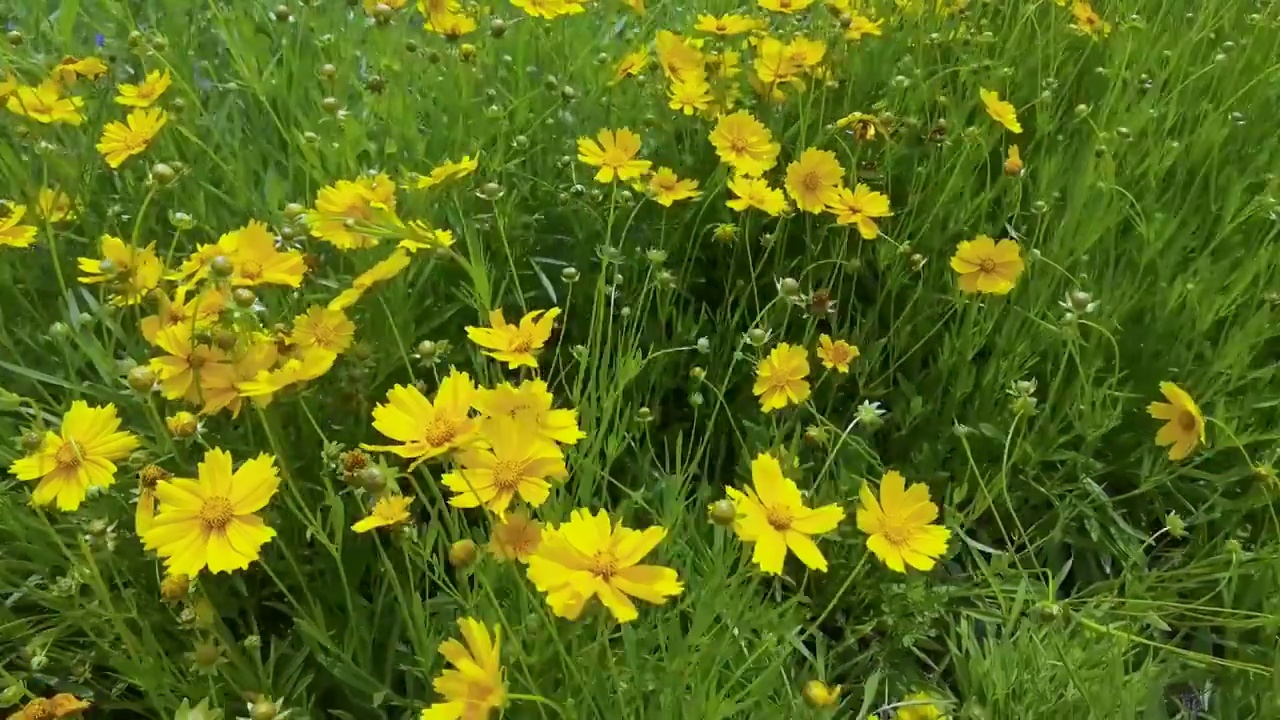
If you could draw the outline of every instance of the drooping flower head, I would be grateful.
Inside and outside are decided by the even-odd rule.
[[[927,486],[916,482],[906,489],[903,475],[890,469],[881,479],[879,501],[867,482],[860,488],[860,506],[857,512],[857,527],[868,535],[866,547],[892,570],[905,574],[907,565],[925,571],[932,569],[939,557],[945,553],[950,530],[934,523],[938,516],[938,508],[930,500]]]
[[[778,460],[768,453],[762,453],[751,463],[752,486],[742,491],[726,486],[726,493],[737,509],[734,531],[742,541],[754,544],[752,560],[765,573],[781,574],[788,550],[810,569],[825,572],[828,568],[827,561],[811,537],[832,532],[844,517],[844,511],[837,503],[814,508],[807,507],[795,482],[785,476]]]
[[[311,234],[330,243],[341,250],[361,249],[378,245],[379,237],[375,230],[383,226],[392,227],[396,205],[395,185],[387,175],[379,174],[373,177],[360,177],[353,181],[340,180],[319,190],[317,194],[314,209],[306,214],[305,218]]]
[[[378,498],[369,514],[352,525],[351,529],[357,533],[364,533],[379,528],[388,528],[395,527],[409,521],[411,515],[408,509],[414,498],[395,494],[386,494]]]
[[[119,430],[120,424],[114,405],[94,408],[83,401],[75,401],[64,416],[58,432],[46,431],[41,446],[30,454],[13,462],[8,470],[20,480],[37,482],[32,497],[33,505],[55,505],[59,510],[72,511],[81,505],[90,487],[107,488],[115,482],[116,462],[127,457],[139,446],[139,439],[129,432]]]
[[[445,700],[421,711],[420,720],[487,720],[492,711],[503,707],[507,701],[505,680],[500,658],[501,639],[499,627],[495,626],[491,635],[487,626],[472,618],[458,619],[458,626],[466,645],[452,638],[440,644],[439,651],[453,668],[443,671],[433,682],[433,688]]]
[[[982,88],[980,92],[980,98],[989,116],[1011,132],[1017,134],[1022,132],[1022,127],[1018,119],[1016,110],[1012,104],[1001,99],[998,92]]]

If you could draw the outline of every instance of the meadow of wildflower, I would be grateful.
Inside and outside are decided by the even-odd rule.
[[[170,718],[787,720],[825,717],[978,720],[1280,717],[1280,349],[1279,8],[1262,0],[587,0],[205,0],[29,0],[0,6],[0,398],[0,714],[12,720]]]

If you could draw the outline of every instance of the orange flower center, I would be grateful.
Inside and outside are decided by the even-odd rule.
[[[334,344],[336,333],[334,329],[325,323],[317,323],[311,329],[314,344],[322,348],[328,348]]]
[[[31,702],[23,709],[21,713],[14,715],[22,720],[54,720],[56,717],[56,712],[49,701],[44,699],[40,699]]]
[[[617,558],[607,551],[596,552],[591,561],[591,572],[595,575],[607,581],[619,570]]]
[[[823,186],[823,182],[821,176],[816,172],[812,171],[807,173],[803,176],[801,184],[807,190],[811,192],[815,192]]]
[[[532,349],[533,343],[533,339],[525,334],[520,334],[513,337],[509,347],[510,351],[519,353],[528,352]]]
[[[993,273],[996,268],[996,263],[994,259],[986,258],[980,261],[979,266],[982,273]]]
[[[203,502],[198,513],[198,518],[203,525],[212,530],[221,529],[229,524],[234,515],[233,507],[228,498],[220,496],[209,496]]]
[[[523,478],[525,463],[520,461],[500,460],[495,465],[492,471],[494,484],[500,492],[514,493]]]
[[[447,445],[454,440],[457,434],[457,429],[456,425],[448,420],[437,418],[428,423],[424,431],[424,438],[429,445],[437,447]]]
[[[905,528],[895,527],[888,527],[883,529],[882,533],[888,542],[893,546],[897,548],[901,548],[907,546],[910,540],[910,534]]]
[[[734,153],[739,154],[743,154],[747,152],[748,148],[748,143],[746,139],[740,136],[739,137],[735,137],[730,140],[729,144]]]
[[[1196,431],[1198,424],[1197,419],[1193,413],[1187,410],[1180,410],[1177,415],[1176,422],[1179,428],[1187,432],[1192,432]]]
[[[255,280],[261,277],[263,273],[263,268],[261,263],[251,260],[243,263],[240,269],[240,274],[244,279]]]
[[[766,519],[770,526],[780,532],[784,532],[790,529],[793,521],[791,514],[786,508],[767,507],[766,510]]]
[[[59,449],[55,456],[55,461],[59,469],[72,469],[80,466],[82,462],[82,451],[78,444],[75,440],[67,440]]]

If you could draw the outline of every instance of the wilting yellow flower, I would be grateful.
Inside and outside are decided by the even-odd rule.
[[[858,140],[873,140],[878,133],[884,132],[879,121],[875,116],[859,112],[854,112],[841,118],[834,123],[835,129],[849,128],[849,132]]]
[[[628,77],[634,77],[642,73],[649,63],[648,49],[642,49],[629,53],[623,57],[615,67],[613,79],[608,84],[613,85]]]
[[[733,210],[741,212],[753,207],[774,216],[780,215],[789,208],[781,190],[773,188],[763,178],[738,175],[729,179],[726,188],[737,197],[727,201],[726,205]]]
[[[980,91],[980,98],[989,116],[995,120],[1011,132],[1017,134],[1023,131],[1018,119],[1016,110],[1012,104],[1001,99],[997,92],[983,88]]]
[[[305,218],[311,234],[326,241],[343,250],[367,248],[378,244],[379,238],[372,230],[381,225],[392,225],[395,208],[395,185],[386,174],[380,174],[374,177],[361,177],[354,181],[340,180],[318,191],[314,209],[306,214]]]
[[[65,192],[46,187],[39,190],[34,208],[36,214],[50,223],[55,223],[65,220],[73,219],[75,215],[75,209],[71,199]]]
[[[1102,19],[1087,0],[1074,0],[1071,9],[1074,20],[1073,27],[1084,33],[1095,37],[1100,36],[1104,37],[1109,35],[1111,31],[1111,24]]]
[[[774,12],[789,14],[793,14],[801,11],[807,8],[812,4],[813,0],[757,0],[759,6],[764,9]]]
[[[63,417],[60,432],[46,431],[42,445],[30,454],[13,462],[8,471],[20,480],[38,482],[31,497],[34,505],[56,505],[59,510],[69,511],[77,509],[83,501],[90,487],[107,488],[115,482],[116,461],[126,457],[140,444],[138,438],[129,432],[119,430],[120,422],[113,404],[93,408],[83,401],[75,401]]]
[[[1161,392],[1169,402],[1151,402],[1147,410],[1153,418],[1167,421],[1156,434],[1155,443],[1159,446],[1169,446],[1168,456],[1170,460],[1179,461],[1189,456],[1200,443],[1204,443],[1206,439],[1204,416],[1191,396],[1177,385],[1171,382],[1162,382],[1159,387]]]
[[[688,75],[684,79],[673,81],[669,88],[669,109],[680,111],[687,115],[706,110],[712,101],[710,86],[703,77]]]
[[[861,356],[857,346],[851,345],[843,339],[833,341],[829,335],[822,333],[819,337],[819,345],[816,354],[822,362],[823,366],[829,369],[834,369],[841,373],[848,373],[851,361]]]
[[[699,14],[694,27],[697,31],[726,36],[736,35],[751,32],[763,27],[764,23],[757,19],[742,15],[734,14],[725,14],[718,17],[707,14]]]
[[[167,123],[168,115],[163,109],[140,109],[129,112],[127,123],[115,122],[107,123],[96,147],[110,167],[117,168],[127,159],[146,150],[156,135]]]
[[[647,173],[651,165],[649,161],[637,159],[641,144],[640,136],[625,127],[616,131],[605,129],[600,130],[596,140],[584,137],[577,139],[578,160],[588,165],[600,168],[595,177],[596,181],[604,183],[612,182],[615,178],[624,181],[635,179]]]
[[[143,317],[140,322],[140,330],[145,340],[154,346],[158,332],[180,325],[188,325],[193,330],[202,330],[207,328],[218,318],[225,306],[225,298],[217,289],[210,287],[201,288],[193,299],[187,300],[186,295],[193,288],[179,284],[171,297],[158,290],[153,295],[157,300],[157,311],[155,315]]]
[[[0,202],[0,212],[4,212],[4,217],[0,221],[0,246],[21,248],[30,246],[36,241],[37,227],[30,225],[22,224],[21,222],[26,213],[26,206],[18,204],[7,204]]]
[[[92,56],[82,59],[71,56],[65,56],[51,72],[51,78],[57,80],[66,85],[72,84],[80,77],[96,79],[110,70],[100,58]]]
[[[673,170],[665,167],[660,167],[651,175],[646,188],[648,193],[656,202],[668,208],[678,201],[698,198],[702,194],[697,190],[699,181],[692,179],[680,179]]]
[[[820,680],[810,680],[804,685],[802,694],[810,706],[820,709],[831,708],[838,705],[841,689],[841,685],[829,686]]]
[[[828,205],[836,203],[841,196],[839,191],[842,187],[843,168],[833,152],[809,148],[802,152],[799,158],[787,166],[785,186],[789,195],[795,202],[798,209],[813,213],[820,213],[826,210]]]
[[[810,370],[806,352],[803,347],[791,345],[787,343],[779,343],[766,358],[760,361],[757,367],[753,393],[759,396],[763,412],[769,412],[794,404],[803,403],[810,395],[810,384],[805,380]]]
[[[114,100],[117,104],[133,107],[142,108],[151,107],[171,85],[171,78],[168,70],[162,71],[152,71],[147,74],[143,82],[139,84],[121,84],[117,86],[118,94]]]
[[[506,705],[506,685],[500,658],[500,627],[495,626],[491,637],[488,629],[474,618],[462,618],[457,621],[466,646],[452,638],[440,644],[439,651],[454,668],[444,670],[433,682],[433,689],[444,698],[444,702],[434,704],[421,712],[420,720],[487,720],[492,711]]]
[[[59,693],[50,698],[38,698],[29,702],[21,709],[9,715],[7,720],[61,720],[65,718],[78,718],[91,706],[89,702],[80,699],[69,693]]]
[[[354,338],[355,326],[347,317],[343,311],[316,306],[311,306],[306,313],[295,318],[292,332],[289,339],[294,345],[305,348],[314,347],[336,354],[341,354],[350,346]]]
[[[850,19],[850,23],[844,31],[843,36],[846,40],[857,41],[866,36],[874,36],[879,37],[883,35],[883,20],[875,19],[859,14],[853,14]]]
[[[593,516],[588,509],[577,509],[571,515],[571,519],[556,528],[544,528],[538,551],[529,559],[528,576],[540,592],[546,593],[549,606],[556,615],[571,620],[578,619],[590,598],[597,597],[619,622],[629,622],[639,617],[631,596],[659,606],[684,590],[675,570],[660,566],[638,564],[667,535],[664,528],[655,526],[639,531],[624,527],[620,521],[612,526],[607,512],[602,510]]]
[[[864,483],[860,490],[860,506],[857,511],[857,527],[868,535],[866,547],[891,569],[902,573],[906,572],[905,564],[923,571],[932,570],[938,557],[945,553],[950,531],[945,527],[933,524],[938,516],[938,508],[930,500],[927,486],[921,482],[904,489],[905,481],[900,472],[889,470],[881,478],[879,502],[869,483]]]
[[[6,108],[13,113],[44,124],[59,123],[78,125],[84,120],[81,112],[84,102],[80,97],[62,97],[62,84],[54,80],[47,80],[38,86],[17,86],[7,98]]]
[[[880,230],[874,219],[893,216],[887,195],[873,191],[865,184],[858,183],[853,190],[842,187],[837,190],[835,199],[828,205],[827,210],[836,216],[836,222],[843,225],[855,225],[863,238],[869,240],[877,238]]]
[[[262,454],[245,462],[233,472],[232,456],[224,450],[209,449],[198,467],[198,479],[176,478],[158,483],[156,490],[159,506],[152,526],[142,537],[143,545],[164,558],[167,573],[195,576],[205,568],[214,573],[229,572],[245,568],[260,557],[261,547],[277,534],[256,514],[264,508],[276,492],[280,482],[274,456]]]
[[[153,526],[156,507],[155,490],[159,482],[171,478],[172,474],[154,464],[145,465],[138,473],[139,489],[137,504],[135,511],[135,531],[140,536]]]
[[[411,515],[408,509],[414,498],[395,494],[386,494],[378,498],[369,514],[351,526],[351,530],[357,533],[365,533],[377,528],[394,527],[409,521]]]
[[[167,355],[152,358],[150,365],[159,380],[161,392],[167,398],[173,400],[181,399],[190,404],[201,404],[210,387],[229,385],[234,381],[234,372],[230,359],[222,349],[206,344],[197,343],[193,340],[191,323],[181,323],[157,330],[152,342]]]
[[[726,494],[738,510],[733,529],[742,541],[754,544],[752,560],[765,573],[781,574],[788,549],[810,569],[825,572],[828,568],[827,562],[811,537],[834,531],[846,514],[838,504],[830,504],[815,508],[807,508],[795,482],[784,476],[779,461],[768,453],[760,453],[752,463],[752,486],[743,491],[726,486]]]
[[[998,242],[985,235],[978,235],[974,240],[960,242],[950,261],[951,268],[960,275],[959,282],[962,292],[970,293],[1006,294],[1012,290],[1025,267],[1020,255],[1020,247],[1014,239],[1003,239]]]
[[[230,279],[233,286],[253,286],[271,284],[298,287],[307,271],[303,253],[295,250],[280,251],[273,236],[264,223],[251,219],[244,227],[226,234],[219,241],[219,246],[223,248],[234,269]]]
[[[579,428],[576,409],[552,409],[554,399],[545,382],[539,379],[524,380],[518,387],[505,382],[491,389],[478,389],[473,399],[473,407],[484,417],[509,417],[515,419],[525,432],[529,432],[560,444],[573,445],[586,436]]]
[[[489,313],[490,327],[465,327],[469,339],[484,349],[481,353],[505,363],[512,369],[523,366],[537,369],[537,352],[541,350],[550,338],[556,317],[561,313],[559,308],[533,311],[526,314],[517,325],[507,324],[502,311],[499,307]]]
[[[704,54],[699,50],[702,41],[690,40],[668,30],[661,30],[656,33],[654,44],[659,64],[668,79],[674,81],[686,78],[706,75]]]
[[[361,274],[353,280],[352,287],[342,293],[328,304],[328,308],[341,310],[351,306],[362,297],[364,293],[375,285],[392,279],[408,267],[411,261],[411,257],[409,253],[401,248],[396,251]]]
[[[585,12],[585,8],[581,3],[564,0],[512,0],[512,5],[518,8],[531,16],[548,20],[563,16],[578,14]]]
[[[482,420],[480,426],[484,443],[462,449],[458,454],[459,470],[445,474],[440,482],[454,494],[449,501],[451,506],[463,508],[485,507],[500,518],[504,517],[508,507],[517,495],[532,507],[540,506],[548,498],[551,486],[549,480],[562,481],[568,476],[562,453],[554,442],[529,432],[525,425],[512,417],[498,416]]]
[[[114,296],[112,302],[117,305],[132,305],[140,303],[158,284],[164,272],[163,265],[151,246],[140,248],[127,245],[119,238],[104,234],[100,247],[101,259],[82,257],[78,258],[78,267],[81,273],[79,280],[85,284],[107,283],[110,291]]]
[[[719,118],[709,137],[721,161],[729,166],[738,174],[744,176],[759,176],[775,166],[781,145],[774,142],[768,129],[747,111],[738,111]]]
[[[1006,175],[1014,177],[1020,176],[1023,173],[1024,165],[1018,145],[1014,144],[1009,146],[1006,159],[1003,165],[1003,170]]]
[[[473,173],[478,167],[478,156],[474,158],[467,154],[459,161],[447,161],[432,169],[428,175],[419,177],[414,187],[418,189],[429,189],[451,180],[463,178]]]
[[[453,369],[441,383],[433,402],[428,400],[415,387],[396,385],[388,393],[386,403],[377,405],[373,411],[373,425],[376,431],[402,444],[386,446],[361,445],[366,450],[388,451],[413,460],[412,467],[426,460],[467,445],[474,439],[478,430],[478,422],[470,413],[476,391],[475,385],[469,374]]]
[[[895,710],[895,720],[946,720],[947,716],[944,707],[934,702],[934,698],[927,692],[920,691],[907,695]]]
[[[518,511],[507,514],[505,520],[496,522],[492,529],[488,549],[490,553],[501,560],[515,560],[526,565],[530,558],[537,550],[541,541],[541,524],[529,518],[527,514]]]

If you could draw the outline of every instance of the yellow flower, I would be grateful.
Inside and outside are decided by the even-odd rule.
[[[488,546],[490,553],[501,560],[514,560],[527,565],[530,557],[537,551],[541,541],[541,524],[529,518],[527,514],[517,511],[508,514],[504,520],[496,523],[493,528]]]
[[[271,284],[298,287],[307,271],[303,253],[295,250],[281,252],[277,247],[275,239],[262,221],[250,220],[244,227],[226,234],[219,241],[218,245],[228,251],[228,258],[234,268],[230,283],[235,286],[253,286]]]
[[[810,680],[804,685],[802,694],[811,707],[822,709],[838,706],[841,689],[841,685],[829,686],[820,680]]]
[[[157,299],[157,314],[141,318],[140,329],[145,341],[154,345],[159,332],[180,325],[190,325],[192,330],[202,330],[207,328],[218,318],[225,306],[225,298],[219,291],[211,287],[200,290],[196,296],[188,301],[185,294],[192,288],[181,284],[175,289],[172,297],[158,291],[153,294]]]
[[[655,36],[654,45],[659,64],[668,79],[674,81],[688,77],[705,76],[705,59],[700,49],[701,41],[687,39],[668,30],[659,30]]]
[[[802,70],[812,70],[817,67],[825,55],[826,47],[822,41],[798,36],[785,46],[783,52],[790,63]]]
[[[550,20],[562,16],[578,14],[585,12],[585,8],[581,3],[565,0],[512,0],[512,5],[522,10],[530,16]]]
[[[875,116],[859,112],[854,112],[841,118],[833,124],[836,129],[849,127],[849,131],[858,140],[868,141],[874,139],[878,133],[883,133],[879,120]]]
[[[674,81],[669,88],[669,105],[670,109],[682,111],[684,115],[691,115],[697,112],[706,110],[711,102],[710,86],[703,77],[690,75],[681,80]]]
[[[209,449],[198,467],[198,479],[175,478],[157,483],[156,492],[159,503],[153,526],[142,536],[143,545],[164,558],[167,573],[195,576],[205,568],[214,573],[229,572],[245,568],[260,557],[261,547],[277,534],[256,514],[264,508],[276,492],[280,482],[274,456],[265,453],[245,462],[233,472],[231,455],[224,450]]]
[[[155,464],[145,465],[138,473],[139,489],[137,505],[135,512],[135,532],[140,536],[153,526],[156,506],[155,488],[160,481],[167,480],[173,476],[169,473]]]
[[[188,438],[194,436],[199,430],[199,419],[192,413],[185,411],[179,411],[173,415],[165,418],[166,427],[171,435],[176,438]]]
[[[168,115],[163,109],[141,109],[131,111],[127,118],[127,124],[115,121],[106,124],[96,148],[111,168],[117,168],[127,159],[146,150],[156,135],[167,123]]]
[[[451,40],[455,40],[476,30],[477,26],[476,20],[472,16],[462,13],[449,12],[435,15],[429,15],[425,26],[426,30],[443,36]]]
[[[789,208],[781,190],[773,188],[763,178],[738,175],[729,179],[727,187],[736,197],[727,201],[726,205],[731,209],[742,212],[750,208],[755,208],[774,216],[780,215]]]
[[[351,530],[357,533],[364,533],[381,527],[394,527],[409,521],[411,515],[408,508],[413,501],[413,497],[406,497],[396,494],[387,494],[378,498],[369,514],[351,526]]]
[[[645,14],[646,10],[644,0],[623,0],[623,2],[635,12],[641,15]]]
[[[1095,37],[1100,36],[1104,37],[1109,35],[1111,31],[1111,24],[1102,19],[1087,0],[1074,0],[1071,9],[1074,20],[1073,27],[1084,33]]]
[[[764,9],[774,12],[789,14],[793,14],[801,11],[807,8],[812,4],[813,0],[757,0],[759,6]]]
[[[651,165],[649,161],[635,159],[640,150],[641,143],[640,136],[625,127],[616,131],[605,129],[600,130],[596,140],[583,137],[577,140],[578,160],[588,165],[600,168],[595,177],[596,181],[604,183],[612,182],[615,178],[624,181],[635,179],[647,173]]]
[[[860,490],[860,506],[857,512],[857,527],[868,535],[866,547],[891,569],[901,573],[906,573],[906,565],[924,571],[932,570],[938,557],[945,553],[950,531],[943,526],[932,524],[938,518],[938,508],[930,500],[927,486],[917,482],[904,490],[905,480],[899,472],[890,470],[881,478],[879,503],[869,483],[864,483]]]
[[[995,120],[1011,132],[1017,134],[1023,131],[1018,119],[1016,110],[1012,104],[1001,99],[997,92],[983,88],[980,91],[980,98],[988,114]]]
[[[1204,418],[1199,408],[1191,396],[1177,385],[1171,382],[1162,382],[1159,387],[1161,392],[1169,402],[1152,402],[1148,407],[1148,411],[1152,418],[1168,421],[1156,433],[1155,442],[1158,446],[1169,446],[1168,456],[1170,460],[1179,461],[1190,455],[1200,443],[1204,443],[1206,438]]]
[[[413,460],[411,468],[424,461],[469,444],[477,435],[478,425],[470,413],[476,390],[474,383],[468,374],[454,369],[441,383],[433,402],[428,400],[415,387],[396,385],[388,393],[386,403],[377,405],[373,411],[373,425],[376,431],[402,444],[386,446],[361,445],[366,450],[388,451]]]
[[[951,268],[960,275],[959,282],[962,292],[970,293],[1006,294],[1012,290],[1025,266],[1020,256],[1020,247],[1014,239],[1003,239],[998,242],[985,235],[978,235],[974,240],[960,242],[950,261]]]
[[[69,85],[73,83],[80,77],[96,79],[110,70],[100,58],[92,56],[82,59],[71,56],[65,56],[51,72],[51,78],[59,81],[64,84]]]
[[[235,418],[242,408],[243,390],[246,385],[275,364],[279,357],[279,349],[273,338],[262,333],[246,334],[239,344],[230,375],[220,375],[213,376],[209,373],[202,374],[199,378],[204,406],[201,410],[202,414],[211,415],[228,408]],[[270,397],[257,397],[256,401],[261,405],[266,405]],[[324,354],[332,361],[333,354]]]
[[[843,168],[833,152],[809,148],[802,152],[799,158],[787,167],[785,185],[788,195],[792,198],[799,209],[811,213],[820,213],[840,198],[839,192],[842,187]]]
[[[491,418],[508,417],[515,419],[525,431],[561,444],[573,445],[587,436],[579,429],[577,411],[572,409],[552,409],[554,399],[545,382],[538,379],[524,380],[518,387],[505,382],[491,389],[477,389],[472,405],[482,416]]]
[[[528,432],[524,424],[510,417],[498,416],[482,420],[480,427],[484,442],[462,450],[458,453],[459,470],[444,475],[441,483],[453,493],[449,504],[461,508],[485,507],[501,519],[516,495],[533,507],[540,506],[548,498],[551,486],[547,479],[562,481],[568,476],[562,453],[553,442]]]
[[[877,238],[880,230],[874,219],[893,216],[887,195],[873,191],[865,184],[858,183],[852,191],[843,187],[838,189],[834,200],[827,207],[828,211],[836,216],[836,222],[842,225],[855,225],[863,238],[869,240]]]
[[[398,248],[414,253],[423,250],[449,248],[455,243],[454,235],[450,230],[432,228],[426,221],[416,220],[406,222],[400,221],[397,217],[397,227],[404,232],[404,238],[397,244]]]
[[[490,327],[465,327],[467,335],[471,341],[485,349],[481,353],[506,363],[511,370],[522,366],[537,369],[536,355],[548,341],[552,332],[555,318],[561,313],[559,308],[528,312],[516,326],[506,322],[501,308],[490,312]]]
[[[874,36],[879,37],[883,35],[883,20],[870,18],[860,14],[852,14],[850,22],[843,35],[846,40],[856,41],[861,39],[866,36]]]
[[[478,167],[478,156],[474,158],[469,155],[464,155],[462,159],[457,161],[447,161],[432,169],[427,176],[419,177],[415,185],[415,189],[429,189],[448,181],[465,177],[473,173]]]
[[[180,323],[156,330],[153,341],[166,355],[154,358],[149,362],[159,381],[161,393],[170,400],[182,400],[193,405],[201,404],[205,399],[206,392],[211,387],[229,385],[234,381],[234,372],[230,360],[224,351],[211,345],[195,343],[192,337],[193,329],[191,323]]]
[[[59,693],[50,698],[38,698],[29,702],[20,710],[9,715],[7,720],[60,720],[64,718],[78,718],[91,706],[89,702],[80,699],[69,693]]]
[[[764,87],[772,89],[778,85],[796,80],[802,68],[798,61],[802,58],[799,54],[792,52],[790,47],[776,38],[763,37],[757,46],[757,54],[753,62],[756,78]]]
[[[121,84],[117,86],[118,95],[113,100],[118,104],[133,107],[142,108],[151,107],[171,85],[171,78],[168,70],[162,71],[152,71],[147,74],[143,82],[139,84]]]
[[[354,181],[340,180],[318,191],[314,209],[306,214],[305,218],[311,234],[326,241],[343,250],[367,248],[378,244],[380,238],[371,231],[378,227],[393,224],[395,205],[395,185],[386,174],[380,174],[374,177],[361,177]]]
[[[362,297],[364,293],[375,285],[382,283],[395,277],[410,265],[411,255],[403,249],[398,249],[383,260],[378,262],[353,280],[352,287],[342,293],[326,306],[331,309],[342,310],[352,305]]]
[[[63,417],[60,432],[46,431],[42,445],[30,454],[13,462],[8,471],[20,480],[38,481],[31,498],[34,505],[56,505],[59,510],[72,511],[81,505],[90,487],[107,488],[115,482],[116,461],[126,457],[140,444],[138,438],[129,432],[119,430],[120,422],[113,404],[93,408],[83,401],[75,401]]]
[[[828,568],[827,562],[811,537],[832,532],[845,516],[843,509],[835,503],[815,508],[807,508],[795,482],[784,476],[779,461],[768,453],[760,453],[752,463],[752,485],[743,492],[729,486],[724,489],[738,511],[733,528],[742,541],[754,544],[752,560],[764,573],[781,574],[788,549],[810,569],[825,572]]]
[[[19,88],[20,84],[18,80],[10,73],[6,73],[0,77],[0,100],[5,100],[15,92]]]
[[[684,590],[675,570],[661,566],[638,564],[667,535],[664,528],[655,526],[639,531],[624,527],[620,521],[612,526],[608,514],[603,509],[593,516],[588,509],[577,509],[571,515],[571,519],[558,527],[544,529],[538,551],[529,559],[528,576],[540,592],[545,593],[553,614],[575,621],[592,597],[597,597],[619,622],[629,622],[639,617],[631,596],[659,606]]]
[[[848,373],[851,361],[861,356],[858,348],[841,339],[833,341],[829,335],[821,334],[819,338],[819,347],[816,352],[824,367],[836,370],[841,373]]]
[[[292,332],[289,339],[292,344],[304,348],[315,347],[339,355],[348,348],[353,340],[355,329],[355,325],[347,317],[343,311],[316,306],[311,306],[306,313],[295,318]]]
[[[672,206],[675,202],[684,200],[695,199],[702,195],[698,190],[698,181],[693,179],[680,179],[673,170],[665,167],[660,167],[651,175],[647,188],[649,195],[657,202],[666,207]]]
[[[495,626],[491,637],[488,629],[474,618],[462,618],[457,621],[466,646],[453,638],[440,644],[439,651],[454,668],[444,670],[433,682],[433,689],[444,698],[444,702],[434,704],[421,712],[420,720],[487,720],[492,711],[506,705],[506,686],[500,659],[500,628]]]
[[[737,14],[726,14],[718,17],[706,14],[699,14],[694,27],[697,31],[726,36],[736,35],[754,31],[761,28],[763,24],[760,20]]]
[[[40,189],[36,199],[35,208],[37,214],[51,224],[64,220],[75,219],[75,209],[71,199],[66,193],[46,187]]]
[[[753,393],[759,396],[763,412],[769,412],[794,404],[803,403],[810,395],[810,385],[805,379],[810,371],[807,352],[803,347],[780,343],[757,366],[756,378],[753,388]]]
[[[1003,165],[1003,170],[1006,175],[1013,177],[1019,176],[1023,173],[1024,165],[1018,145],[1014,144],[1009,146],[1006,159]]]
[[[261,405],[270,404],[274,394],[288,387],[308,382],[322,376],[331,369],[337,357],[337,353],[313,345],[305,347],[294,347],[292,356],[277,368],[268,370],[265,364],[256,369],[256,374],[246,377],[236,384],[240,396],[253,398]]]
[[[26,206],[18,204],[7,204],[0,202],[0,211],[7,210],[7,214],[0,221],[0,246],[23,248],[31,245],[36,241],[37,227],[20,223],[26,213]]]
[[[101,259],[78,257],[78,267],[81,273],[80,282],[85,284],[108,283],[110,290],[114,295],[113,305],[132,305],[141,303],[148,293],[157,286],[164,272],[163,265],[151,246],[138,248],[127,245],[119,238],[104,234],[100,247]]]
[[[614,85],[626,78],[638,76],[647,66],[649,62],[649,57],[647,49],[642,49],[629,53],[623,57],[615,67],[613,76],[608,85]]]
[[[929,693],[921,691],[906,696],[896,709],[895,720],[946,720],[945,708],[937,704]]]
[[[61,123],[80,125],[84,119],[81,112],[84,102],[80,97],[62,97],[62,85],[55,80],[47,80],[38,86],[17,86],[7,98],[6,108],[13,113],[44,124]]]
[[[744,176],[760,176],[775,166],[781,145],[773,141],[767,128],[746,111],[738,111],[719,118],[709,137],[721,161],[729,166],[738,174]]]

